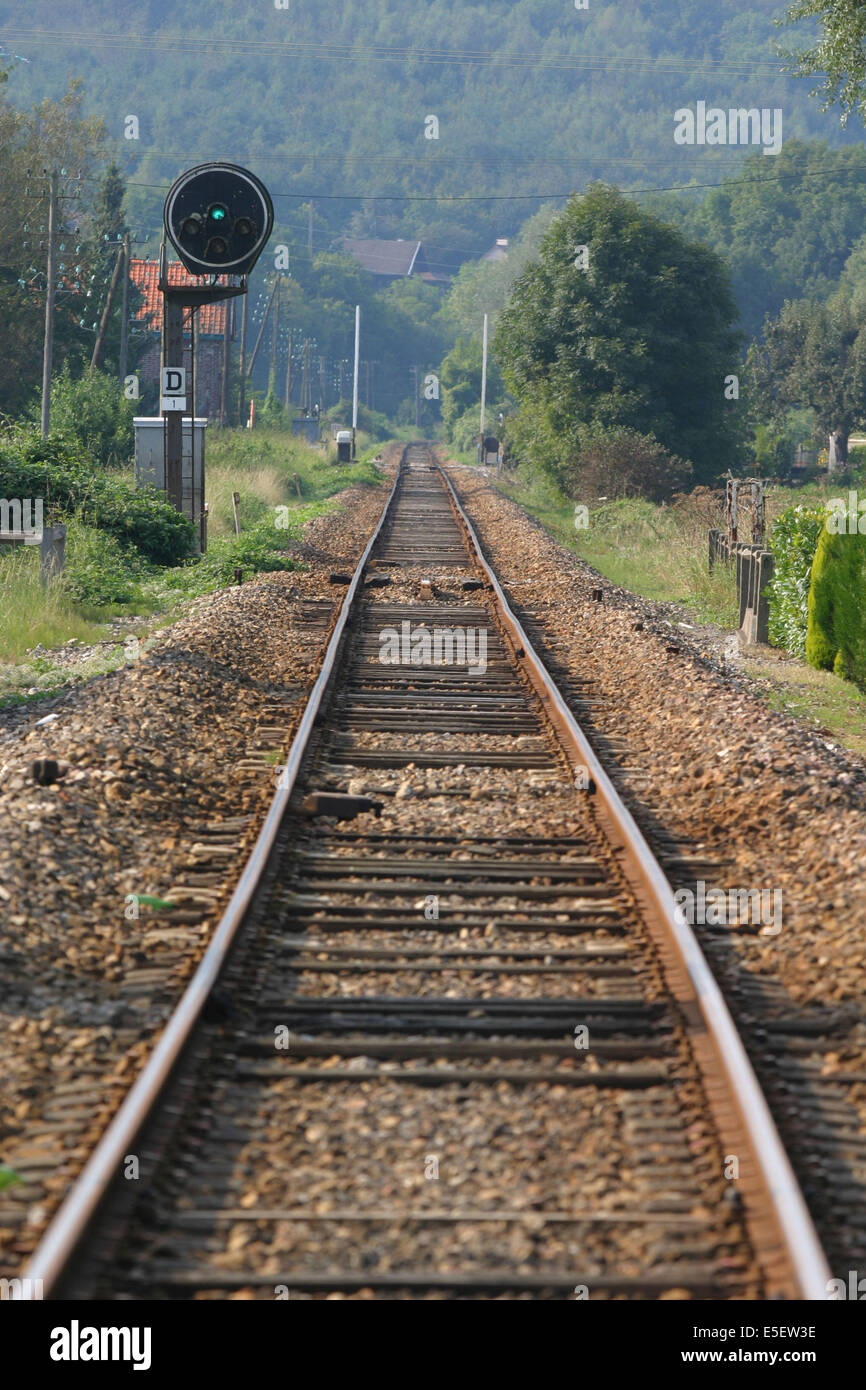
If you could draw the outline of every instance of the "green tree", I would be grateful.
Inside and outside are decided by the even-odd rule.
[[[844,127],[853,111],[862,117],[866,103],[866,7],[857,0],[798,0],[787,11],[780,23],[790,25],[806,20],[818,20],[818,34],[809,45],[786,53],[789,69],[799,75],[816,76],[822,80],[817,91],[822,97],[822,110],[838,103],[841,109],[841,122]]]
[[[532,463],[564,477],[573,470],[578,427],[625,428],[654,437],[669,452],[693,463],[697,481],[708,481],[740,461],[737,401],[725,399],[726,378],[737,372],[738,336],[734,330],[736,311],[724,262],[707,248],[692,243],[612,188],[597,184],[586,194],[573,200],[543,238],[539,260],[526,268],[500,321],[494,345],[507,382],[530,426],[518,427]]]
[[[475,408],[479,413],[475,428],[476,435],[480,427],[480,407],[483,360],[482,343],[476,338],[459,338],[451,351],[443,360],[440,368],[441,410],[447,436],[453,442],[456,423],[469,410]],[[499,400],[503,393],[502,376],[492,357],[488,356],[487,401],[491,403]]]
[[[844,293],[835,295],[825,304],[805,300],[786,302],[778,316],[766,323],[763,341],[750,349],[749,366],[754,392],[764,416],[775,424],[782,424],[790,407],[809,407],[814,409],[819,429],[826,435],[832,431],[836,440],[836,465],[843,468],[847,461],[849,432],[866,416],[866,317]]]

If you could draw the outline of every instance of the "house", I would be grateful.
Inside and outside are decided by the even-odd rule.
[[[499,262],[508,258],[508,252],[509,240],[506,238],[498,238],[493,247],[480,257],[481,262]]]
[[[426,275],[427,269],[421,241],[405,240],[360,239],[347,237],[341,239],[339,245],[341,250],[355,259],[368,271],[378,279],[390,282],[405,277]]]
[[[195,369],[195,414],[214,419],[219,419],[222,382],[224,343],[227,325],[232,332],[231,300],[201,305],[197,313],[197,345]],[[159,290],[159,261],[133,258],[130,263],[130,280],[141,291],[142,302],[135,319],[135,327],[152,337],[152,342],[141,358],[138,371],[142,386],[158,389],[161,360],[162,296]],[[201,277],[192,277],[178,261],[169,261],[168,266],[169,283],[173,286],[196,286],[202,283]],[[191,366],[191,345],[189,337],[185,345],[184,362],[189,383]],[[227,277],[220,277],[218,283],[228,283]]]

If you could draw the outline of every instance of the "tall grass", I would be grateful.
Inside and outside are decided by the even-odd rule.
[[[43,586],[40,579],[38,547],[22,546],[1,546],[0,551],[0,662],[11,663],[21,661],[27,650],[40,644],[48,649],[74,637],[83,642],[92,642],[101,636],[101,629],[84,617],[60,580]]]
[[[589,506],[589,525],[584,529],[575,528],[574,505],[540,476],[527,480],[512,475],[500,484],[504,491],[539,520],[559,541],[589,563],[614,584],[652,600],[682,603],[692,609],[697,619],[729,627],[738,625],[738,614],[734,573],[722,565],[709,572],[707,530],[709,524],[704,503],[686,498],[675,506],[661,506],[636,498],[601,501]]]

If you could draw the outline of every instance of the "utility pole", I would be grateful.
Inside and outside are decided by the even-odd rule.
[[[319,397],[319,409],[321,415],[325,408],[326,384],[325,365],[325,360],[324,356],[319,356],[319,384],[320,388]]]
[[[288,412],[291,408],[291,376],[293,345],[293,325],[289,330],[288,348],[286,369],[285,386],[285,407]]]
[[[488,342],[488,314],[485,312],[483,323],[482,370],[481,397],[480,422],[480,455],[479,462],[484,465],[484,442],[487,370]]]
[[[410,369],[413,375],[414,381],[415,422],[416,429],[420,427],[419,402],[419,388],[418,379],[419,367],[416,365]]]
[[[276,395],[276,374],[279,345],[279,320],[280,298],[278,291],[274,299],[271,347],[271,359],[269,373],[269,385],[268,394]],[[278,284],[281,279],[278,275]]]
[[[104,343],[114,299],[124,261],[125,252],[122,246],[118,252],[105,306],[102,314],[92,355],[90,366],[91,371],[98,368],[100,364]]]
[[[52,170],[49,177],[49,207],[46,304],[43,352],[43,366],[41,420],[41,433],[43,437],[48,436],[50,425],[50,404],[51,378],[53,359],[53,323],[55,296],[56,265],[55,263],[56,223],[58,192],[58,175],[56,170]]]
[[[360,306],[356,304],[355,320],[354,365],[353,395],[352,444],[352,457],[356,458],[356,436],[358,416],[359,359],[360,339]]]
[[[313,203],[311,199],[308,205],[308,254],[311,263],[313,258]]]
[[[271,310],[271,306],[276,292],[280,277],[276,275],[274,282],[259,332],[257,336],[247,374],[251,376],[259,349],[265,330]]]
[[[240,354],[240,383],[239,406],[239,423],[242,428],[244,426],[246,413],[245,408],[246,402],[245,398],[246,390],[246,348],[247,310],[248,296],[244,294],[242,308]]]
[[[308,418],[311,412],[308,404],[309,392],[309,339],[305,339],[303,347],[302,368],[301,405],[305,417]]]
[[[123,387],[127,373],[128,345],[129,287],[131,263],[131,246],[130,235],[127,231],[124,237],[123,246],[123,263],[124,267],[122,291],[121,322],[121,330],[119,356],[119,382]]]

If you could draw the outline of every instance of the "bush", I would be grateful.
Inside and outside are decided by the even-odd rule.
[[[774,573],[767,590],[769,601],[769,621],[768,632],[770,643],[800,657],[806,656],[807,618],[811,571],[826,512],[823,508],[796,506],[783,511],[774,521],[768,544],[774,559]]]
[[[65,590],[76,602],[95,607],[133,602],[140,594],[138,581],[146,570],[135,547],[123,547],[114,536],[74,520],[68,524],[67,541],[67,560],[63,580]]]
[[[866,689],[866,604],[862,601],[866,587],[866,534],[835,534],[824,527],[821,531],[813,563],[808,603],[808,625],[805,649],[809,664],[819,669],[830,669]]]
[[[36,430],[13,429],[0,436],[0,497],[44,498],[46,523],[50,516],[78,515],[85,523],[105,531],[124,543],[134,545],[143,556],[157,565],[176,564],[192,552],[194,534],[192,525],[155,488],[135,489],[118,476],[94,471],[79,442],[67,435],[53,434],[44,440]]]
[[[87,372],[78,379],[71,378],[67,362],[61,375],[52,383],[51,410],[51,431],[76,439],[91,461],[104,467],[125,465],[132,459],[134,451],[134,404],[125,399],[116,379],[100,371]]]
[[[233,583],[235,569],[240,569],[246,578],[257,572],[288,571],[297,568],[297,563],[283,547],[292,533],[276,529],[273,516],[238,536],[215,539],[209,543],[206,555],[199,560],[172,571],[168,578],[169,587],[182,589],[191,594],[203,594],[221,586]]]
[[[574,499],[601,496],[617,498],[629,496],[660,503],[688,487],[692,477],[692,464],[669,453],[655,438],[624,427],[604,429],[595,426],[578,430],[574,462],[567,490]]]

